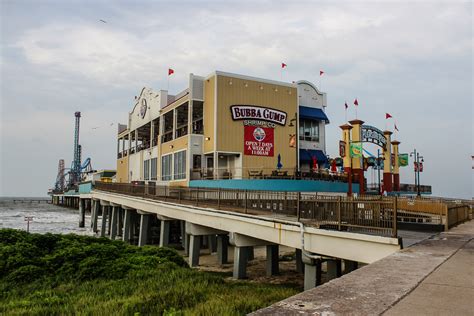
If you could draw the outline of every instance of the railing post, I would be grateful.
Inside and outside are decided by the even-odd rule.
[[[341,211],[342,197],[340,196],[338,197],[337,206],[337,216],[338,226],[338,230],[341,231]]]
[[[395,238],[398,236],[397,229],[397,211],[398,207],[397,202],[397,198],[395,195],[393,203],[393,218],[392,233],[392,237]]]
[[[301,192],[298,191],[297,194],[297,199],[296,203],[297,209],[297,220],[299,223],[300,219],[300,204],[301,196]]]
[[[218,203],[217,208],[220,209],[220,205],[221,193],[221,189],[219,186],[218,191],[218,196],[217,201]]]
[[[196,206],[200,205],[199,204],[199,187],[197,187],[195,191],[196,191]]]
[[[445,231],[448,231],[449,229],[449,209],[447,204],[445,204],[444,206],[445,212]]]

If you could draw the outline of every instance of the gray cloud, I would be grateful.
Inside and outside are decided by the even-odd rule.
[[[73,112],[80,109],[83,113],[81,139],[86,155],[92,157],[95,169],[115,167],[115,126],[109,127],[110,122],[125,122],[134,97],[143,86],[166,88],[166,70],[171,65],[176,71],[170,82],[171,93],[184,88],[189,72],[205,75],[216,69],[274,79],[280,79],[280,61],[289,64],[282,78],[287,81],[302,79],[313,81],[328,93],[328,112],[331,122],[327,130],[328,152],[337,155],[337,143],[340,133],[338,126],[344,122],[344,101],[351,103],[356,96],[360,102],[358,116],[370,124],[385,128],[384,112],[390,112],[398,122],[401,150],[407,152],[416,147],[425,157],[426,172],[422,176],[422,181],[434,185],[434,194],[468,197],[472,195],[471,149],[472,145],[472,4],[461,2],[400,2],[322,2],[243,2],[226,4],[215,2],[158,3],[105,1],[77,3],[19,1],[4,3],[2,11],[1,96],[1,195],[42,195],[55,179],[57,159],[64,158],[69,162],[72,157]],[[402,182],[413,182],[412,166],[403,169]],[[325,69],[326,76],[319,78],[319,69]],[[99,19],[107,20],[108,24],[98,23]],[[355,115],[351,106],[349,119]]]

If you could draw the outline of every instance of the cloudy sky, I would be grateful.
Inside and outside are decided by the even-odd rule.
[[[386,128],[385,113],[389,112],[397,121],[402,152],[420,151],[425,160],[422,184],[431,184],[435,195],[471,198],[473,189],[471,163],[473,143],[472,3],[456,1],[405,1],[401,2],[369,1],[241,1],[235,2],[213,1],[52,1],[0,0],[1,37],[0,196],[43,196],[55,181],[58,159],[64,158],[69,166],[73,155],[74,111],[82,111],[80,140],[84,157],[91,157],[94,169],[115,168],[117,122],[125,122],[134,98],[144,86],[166,89],[167,67],[176,69],[170,83],[170,93],[184,89],[189,73],[204,75],[216,70],[280,80],[280,62],[288,64],[283,81],[306,79],[321,87],[328,96],[327,112],[331,122],[327,127],[328,154],[335,157],[340,136],[339,126],[344,122],[344,103],[359,99],[358,117],[382,129]],[[414,183],[412,166],[402,169],[401,180],[405,183]],[[349,119],[354,117],[354,106],[348,110]],[[320,82],[319,69],[327,72]],[[393,122],[386,127],[393,129]]]

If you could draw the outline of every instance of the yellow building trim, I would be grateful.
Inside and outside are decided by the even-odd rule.
[[[204,81],[204,94],[203,115],[204,135],[203,152],[210,152],[214,151],[215,123],[214,115],[215,111],[215,96],[216,76],[212,76]]]

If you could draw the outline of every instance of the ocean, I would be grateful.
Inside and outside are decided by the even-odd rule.
[[[54,233],[67,234],[72,233],[82,235],[93,235],[90,229],[90,214],[86,213],[86,219],[85,228],[78,228],[79,216],[79,210],[54,205],[43,202],[39,203],[35,202],[31,203],[30,202],[22,203],[12,201],[19,200],[40,199],[49,201],[49,198],[29,198],[7,197],[9,198],[0,197],[0,229],[5,228],[10,228],[23,230],[27,230],[27,223],[24,217],[32,217],[33,219],[29,225],[29,231],[35,233]]]

